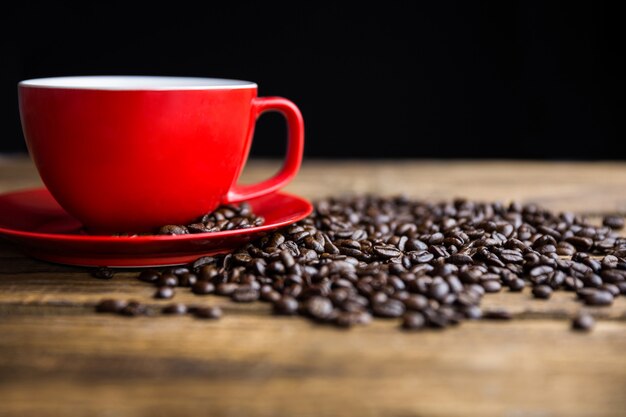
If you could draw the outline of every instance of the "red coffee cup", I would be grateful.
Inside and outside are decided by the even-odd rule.
[[[296,174],[301,163],[304,143],[304,128],[301,113],[292,101],[277,97],[257,97],[257,84],[245,81],[206,78],[109,76],[64,77],[27,80],[19,83],[19,103],[22,125],[29,151],[46,186],[60,205],[84,224],[92,233],[145,232],[166,224],[186,224],[222,204],[239,202],[273,192],[287,184]],[[261,114],[270,111],[278,111],[287,119],[288,133],[287,155],[282,170],[273,177],[257,184],[244,186],[236,184],[249,152],[256,120]]]

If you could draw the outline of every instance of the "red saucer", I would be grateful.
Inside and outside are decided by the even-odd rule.
[[[193,261],[198,257],[231,251],[268,232],[303,219],[312,212],[312,204],[303,198],[280,192],[254,199],[248,200],[255,214],[265,217],[265,224],[258,227],[220,232],[170,236],[145,236],[123,237],[86,235],[82,230],[82,225],[61,208],[46,189],[35,189],[4,194],[0,195],[0,235],[19,246],[28,254],[36,258],[57,263],[86,266],[136,267],[180,264]]]

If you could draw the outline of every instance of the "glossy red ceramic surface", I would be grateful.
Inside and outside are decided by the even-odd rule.
[[[57,263],[76,265],[128,267],[178,264],[192,261],[202,256],[231,251],[250,241],[278,228],[300,220],[311,213],[312,207],[308,201],[300,197],[279,192],[248,200],[255,213],[265,218],[265,224],[254,228],[211,233],[193,234],[177,236],[148,236],[120,237],[97,235],[87,235],[83,230],[81,223],[62,209],[46,189],[35,189],[0,195],[0,235],[18,246],[33,257]]]
[[[293,103],[283,98],[274,97],[258,98],[256,84],[250,83],[244,86],[188,89],[184,86],[171,89],[152,89],[148,87],[125,87],[114,89],[70,88],[57,85],[41,86],[25,83],[19,85],[19,101],[22,124],[28,147],[42,179],[56,200],[70,213],[95,233],[134,232],[149,231],[162,224],[184,224],[222,203],[242,201],[276,191],[295,176],[302,158],[304,129],[301,114]],[[278,111],[286,117],[289,137],[287,155],[283,169],[274,177],[256,185],[240,186],[235,184],[247,158],[257,117],[265,111]],[[118,77],[131,82],[134,77]]]

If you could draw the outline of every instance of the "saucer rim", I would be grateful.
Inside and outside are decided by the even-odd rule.
[[[236,229],[224,231],[199,233],[179,235],[150,235],[142,236],[138,235],[132,236],[86,235],[59,233],[51,233],[24,231],[0,227],[0,235],[22,238],[35,239],[42,239],[64,241],[109,242],[138,242],[136,243],[161,241],[165,242],[178,241],[190,241],[199,239],[229,237],[244,234],[261,232],[271,230],[290,225],[303,219],[310,215],[313,211],[313,205],[308,199],[294,194],[281,191],[277,191],[269,195],[282,195],[298,201],[304,205],[305,209],[289,219],[278,222],[269,223],[244,229]],[[0,193],[0,199],[6,196],[17,194],[25,194],[46,191],[49,195],[49,191],[44,187],[31,188]],[[74,217],[61,208],[69,217]]]

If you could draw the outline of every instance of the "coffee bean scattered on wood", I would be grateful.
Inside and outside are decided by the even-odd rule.
[[[617,216],[605,217],[602,226],[595,226],[584,218],[570,213],[555,213],[531,204],[480,203],[461,199],[436,204],[399,197],[356,196],[317,201],[313,214],[299,223],[281,229],[243,247],[231,254],[201,258],[184,268],[141,271],[138,279],[161,286],[185,286],[196,294],[214,294],[228,296],[238,302],[264,301],[273,303],[273,312],[282,315],[301,315],[322,323],[333,323],[343,328],[367,324],[373,317],[400,320],[404,329],[445,328],[469,319],[509,320],[514,316],[507,310],[480,310],[481,299],[487,294],[507,290],[517,292],[529,286],[535,298],[549,299],[554,291],[577,291],[580,301],[590,306],[607,306],[626,292],[626,239],[616,233],[624,219]],[[228,205],[217,214],[203,217],[202,223],[225,224],[238,216],[254,216],[248,208],[238,209]],[[181,277],[195,276],[195,284]]]

